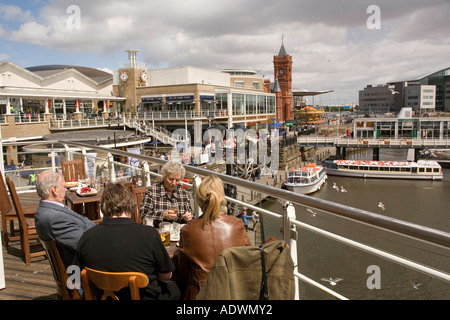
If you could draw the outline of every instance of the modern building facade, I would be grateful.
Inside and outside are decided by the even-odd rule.
[[[429,74],[404,80],[392,81],[382,85],[376,86],[369,85],[359,92],[359,107],[361,112],[369,114],[374,113],[399,112],[403,107],[410,107],[416,115],[421,115],[431,112],[450,112],[450,67]]]

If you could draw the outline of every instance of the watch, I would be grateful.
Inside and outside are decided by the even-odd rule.
[[[283,75],[285,71],[283,70],[285,69],[280,69],[279,72],[280,75]]]
[[[148,76],[147,75],[147,74],[144,70],[141,74],[141,76],[140,76],[142,81],[146,81]]]
[[[128,79],[128,74],[126,72],[122,72],[120,75],[120,79],[123,83],[124,82]]]

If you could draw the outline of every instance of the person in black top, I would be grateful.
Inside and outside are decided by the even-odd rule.
[[[130,218],[136,207],[136,201],[128,188],[119,183],[108,183],[105,188],[101,200],[101,210],[104,216],[103,221],[83,234],[78,244],[77,251],[81,266],[108,272],[141,272],[147,275],[149,279],[149,285],[140,291],[141,299],[166,300],[180,300],[180,292],[174,281],[170,280],[175,267],[164,246],[157,230],[153,227],[138,224]],[[124,288],[122,292],[118,293],[119,298],[125,299],[129,297],[129,288]]]

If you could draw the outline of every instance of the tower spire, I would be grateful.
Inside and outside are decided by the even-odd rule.
[[[282,42],[280,50],[278,54],[278,57],[283,57],[287,55],[287,53],[284,46],[284,37],[285,37],[283,33],[282,35]]]

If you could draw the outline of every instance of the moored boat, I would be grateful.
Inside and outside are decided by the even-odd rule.
[[[409,179],[440,180],[444,179],[441,166],[435,161],[430,161],[420,160],[416,162],[406,161],[382,161],[360,160],[335,160],[333,161],[325,161],[326,172],[329,175],[354,177],[371,178]]]
[[[323,183],[326,181],[327,177],[326,172],[324,167],[314,163],[310,163],[300,168],[291,170],[288,173],[288,179],[284,184],[287,189],[294,192],[301,194],[310,194],[320,189]]]

